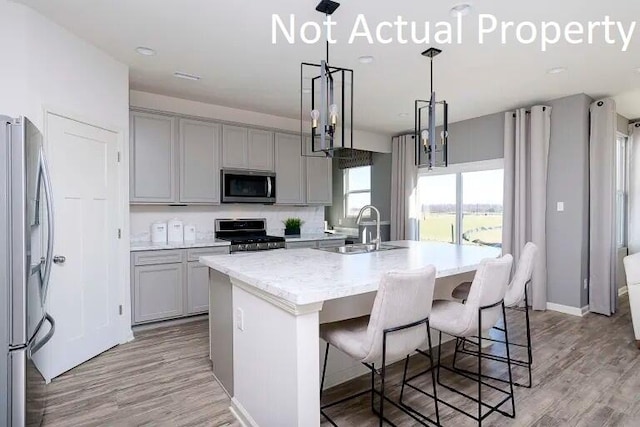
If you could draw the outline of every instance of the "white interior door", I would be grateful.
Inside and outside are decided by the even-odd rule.
[[[54,256],[63,256],[65,261],[54,264],[51,274],[48,299],[46,306],[47,311],[56,321],[55,334],[45,348],[44,375],[49,380],[97,355],[119,343],[119,282],[118,247],[119,193],[117,147],[118,137],[116,133],[58,116],[49,113],[47,120],[47,148],[53,193],[55,221]]]

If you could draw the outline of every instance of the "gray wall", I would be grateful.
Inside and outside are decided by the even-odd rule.
[[[628,126],[630,122],[630,120],[618,114],[617,117],[617,131],[626,135],[630,132],[629,131]]]
[[[589,226],[589,109],[592,99],[584,94],[580,94],[547,102],[552,108],[547,194],[547,250],[548,300],[554,303],[576,307],[582,307],[588,305],[588,290],[584,288],[584,280],[588,278]],[[564,212],[556,212],[557,202],[564,202]]]
[[[388,153],[378,153],[374,152],[371,173],[371,203],[380,210],[381,221],[390,221],[391,199],[391,162],[392,156]],[[338,168],[338,161],[333,161],[333,205],[325,209],[325,218],[331,226],[355,227],[355,219],[351,218],[344,218],[343,193],[343,171]],[[339,220],[342,220],[342,224],[339,224]]]
[[[498,113],[455,123],[449,125],[449,163],[453,164],[473,162],[503,158],[504,148],[504,113]]]

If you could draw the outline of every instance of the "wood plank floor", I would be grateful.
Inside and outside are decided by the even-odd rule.
[[[190,323],[136,333],[135,341],[117,347],[68,372],[52,382],[45,417],[45,426],[78,426],[89,425],[134,426],[142,425],[211,426],[239,425],[228,409],[230,401],[212,377],[208,355],[208,331],[206,321]],[[517,417],[513,420],[494,413],[482,425],[495,426],[640,426],[640,352],[635,346],[627,299],[623,296],[619,313],[610,318],[593,314],[580,318],[553,312],[536,312],[531,315],[534,347],[534,385],[532,389],[515,388]],[[364,397],[330,409],[329,413],[340,426],[376,426],[378,420],[372,415],[368,398]],[[325,394],[325,401],[331,401],[368,386],[368,377],[354,380],[330,390]],[[452,426],[473,426],[474,421],[440,405],[441,424]],[[415,392],[406,392],[408,403],[428,415],[434,414],[433,402]],[[441,371],[442,380],[472,394],[478,393],[476,385]],[[523,317],[521,313],[509,313],[513,340],[524,339]],[[402,365],[393,365],[387,386],[392,397],[398,397]],[[474,412],[476,406],[439,387],[440,396]],[[384,411],[400,426],[414,426],[414,421],[390,407]],[[484,362],[483,370],[502,377],[506,372],[503,365],[496,362]],[[421,358],[413,357],[410,370],[415,373],[427,366]],[[428,390],[431,386],[430,375],[417,378],[413,383]],[[444,364],[450,364],[452,347],[451,343],[443,345]],[[467,357],[460,359],[462,365],[475,370],[475,361]],[[494,401],[498,394],[485,388],[482,395]],[[514,374],[518,380],[524,380],[524,370],[516,367]],[[500,353],[505,352],[495,344],[490,351]]]

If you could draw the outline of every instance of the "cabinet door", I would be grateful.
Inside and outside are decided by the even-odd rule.
[[[276,134],[275,139],[276,191],[276,203],[281,204],[287,204],[300,205],[305,203],[304,184],[304,160],[301,155],[300,142],[300,137],[295,135],[285,134]]]
[[[274,137],[272,132],[254,129],[248,129],[248,163],[247,167],[250,169],[270,171],[274,171]]]
[[[248,158],[248,133],[246,128],[226,125],[223,125],[222,148],[222,162],[224,168],[247,168]]]
[[[183,286],[184,276],[183,264],[169,264],[142,266],[134,267],[134,322],[138,323],[166,319],[183,315]]]
[[[205,203],[212,204],[219,203],[220,186],[219,141],[220,125],[211,123],[180,119],[180,192],[179,198],[181,203]]]
[[[209,268],[197,262],[188,262],[187,285],[187,290],[186,294],[187,302],[187,314],[195,314],[208,312],[209,306]]]
[[[305,157],[306,161],[306,203],[312,205],[332,205],[332,159],[322,156],[316,157]],[[308,151],[311,152],[311,138],[306,138],[305,140],[308,147]]]
[[[176,168],[175,119],[166,116],[132,112],[130,121],[130,201],[144,203],[173,203],[177,201]]]

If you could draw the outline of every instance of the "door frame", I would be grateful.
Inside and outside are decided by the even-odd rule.
[[[43,105],[43,145],[45,153],[49,151],[48,120],[50,114],[105,130],[116,134],[117,142],[117,148],[120,158],[117,171],[118,181],[118,203],[117,224],[121,231],[121,235],[117,247],[119,264],[117,265],[119,282],[118,300],[123,309],[118,323],[120,345],[127,342],[134,340],[131,324],[130,266],[130,244],[129,237],[130,233],[129,182],[129,143],[129,129],[95,120],[55,106]],[[128,124],[128,107],[126,113]]]

